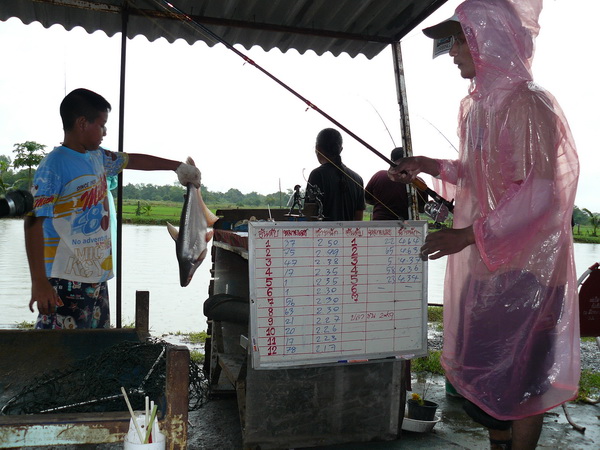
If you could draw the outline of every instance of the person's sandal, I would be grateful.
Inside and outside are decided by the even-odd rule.
[[[488,414],[480,408],[471,402],[466,399],[463,404],[463,408],[468,415],[476,422],[484,426],[489,429],[498,430],[508,430],[512,425],[512,421],[505,421],[497,419]]]

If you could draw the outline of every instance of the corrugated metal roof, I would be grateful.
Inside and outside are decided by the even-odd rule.
[[[293,48],[303,53],[310,49],[320,55],[328,51],[337,56],[343,52],[353,57],[360,54],[372,59],[389,44],[399,40],[447,0],[180,0],[105,0],[0,0],[0,20],[18,16],[26,25],[37,20],[46,28],[59,23],[68,30],[80,26],[90,33],[101,29],[110,37],[122,30],[122,12],[124,8],[129,11],[128,38],[143,35],[151,41],[162,37],[171,42],[181,38],[191,44],[201,39],[211,46],[217,43],[214,39],[203,34],[195,23],[201,24],[230,44],[240,44],[247,49],[257,45],[268,51],[276,47],[283,52]]]

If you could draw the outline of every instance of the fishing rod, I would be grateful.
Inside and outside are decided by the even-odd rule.
[[[153,0],[160,6],[169,13],[181,18],[186,22],[197,29],[203,34],[213,40],[224,45],[228,49],[244,60],[247,63],[253,66],[303,102],[310,108],[317,112],[344,131],[392,167],[396,167],[395,163],[349,129],[281,80],[258,64],[245,54],[237,49],[230,43],[185,13],[167,0]],[[420,182],[420,189],[415,183],[416,179],[413,183],[421,191],[426,192],[440,204],[444,205],[449,211],[453,210],[452,202],[449,202],[427,187],[424,183]]]
[[[247,63],[253,66],[306,104],[310,108],[317,112],[344,131],[391,166],[395,167],[395,163],[388,158],[349,129],[306,98],[272,74],[246,55],[237,49],[230,43],[182,11],[171,3],[165,0],[154,0],[160,6],[167,11],[181,17],[186,22],[198,29],[202,33],[215,41],[220,43],[240,57]]]
[[[449,213],[453,213],[454,206],[452,201],[448,201],[431,189],[419,178],[416,178],[410,183],[419,191],[427,194],[434,199],[435,204],[426,203],[425,208],[425,212],[437,222],[443,222],[448,218]],[[395,142],[388,127],[380,113],[371,102],[367,100],[377,114],[391,139],[394,146],[396,146]],[[430,122],[427,119],[423,118],[425,120],[440,133],[453,148],[457,150],[442,132]]]

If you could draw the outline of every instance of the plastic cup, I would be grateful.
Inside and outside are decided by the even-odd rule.
[[[157,433],[156,435],[153,435],[154,442],[146,444],[134,443],[129,441],[127,436],[125,437],[124,446],[124,450],[138,450],[136,449],[145,450],[165,450],[166,446],[166,442],[165,435],[161,433]]]
[[[153,424],[152,437],[152,443],[148,443],[146,444],[140,443],[140,438],[132,418],[130,420],[129,432],[125,435],[124,444],[124,450],[131,450],[138,449],[143,450],[165,450],[166,446],[166,440],[165,435],[160,432],[158,420],[155,420]],[[145,438],[146,432],[145,421],[146,423],[146,418],[144,414],[136,414],[136,420],[142,434],[143,438]]]

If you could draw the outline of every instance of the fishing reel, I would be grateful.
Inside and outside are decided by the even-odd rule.
[[[450,212],[448,208],[445,204],[437,202],[433,200],[426,203],[424,207],[424,212],[430,217],[437,223],[440,223],[446,221],[450,215]]]
[[[442,197],[430,188],[421,180],[417,178],[412,183],[417,189],[428,194],[433,199],[425,204],[424,208],[424,212],[435,221],[436,226],[448,219],[454,208],[453,201],[449,201]]]

